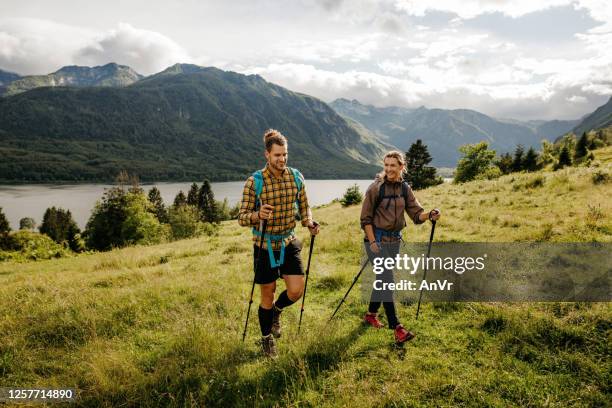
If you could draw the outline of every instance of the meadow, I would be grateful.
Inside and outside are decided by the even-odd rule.
[[[361,322],[365,308],[356,289],[331,324],[328,319],[359,269],[362,235],[359,228],[359,206],[343,208],[336,202],[312,210],[323,229],[316,239],[301,334],[297,334],[299,304],[283,313],[284,334],[278,343],[280,357],[274,362],[261,357],[257,344],[259,329],[254,306],[246,342],[240,342],[252,279],[250,231],[233,221],[223,222],[217,235],[152,246],[140,246],[44,261],[22,263],[0,262],[0,387],[73,387],[80,391],[75,406],[256,406],[447,407],[464,406],[600,407],[611,406],[611,359],[612,307],[607,303],[424,303],[419,321],[414,321],[415,304],[398,305],[400,320],[418,336],[403,348],[393,346],[392,331],[367,329]],[[612,242],[612,148],[597,149],[592,166],[511,175],[457,185],[445,184],[415,193],[425,208],[440,207],[443,216],[436,227],[436,242],[505,242],[528,241],[567,242]],[[429,237],[430,223],[417,226],[410,224],[404,234],[406,241],[426,242]],[[306,229],[299,229],[306,260],[309,240]]]

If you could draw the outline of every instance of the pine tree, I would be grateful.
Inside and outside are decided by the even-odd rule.
[[[524,165],[523,160],[524,149],[523,145],[519,144],[516,148],[514,154],[514,156],[512,164],[512,172],[516,172],[520,171],[524,169]]]
[[[566,166],[571,166],[572,163],[571,158],[568,147],[564,146],[561,151],[559,156],[559,160],[556,166],[555,165],[555,170],[560,169]]]
[[[73,219],[70,211],[61,208],[51,207],[46,210],[44,214],[42,223],[39,229],[40,232],[47,235],[52,238],[55,242],[60,243],[67,242],[72,250],[77,250],[76,246],[79,238],[75,236],[81,232]]]
[[[427,146],[422,143],[421,139],[417,139],[417,141],[410,146],[409,150],[405,153],[407,174],[406,174],[405,179],[411,186],[414,190],[423,189],[435,185],[441,184],[443,181],[441,177],[437,176],[435,167],[427,166],[432,160],[432,158],[428,151]]]
[[[187,204],[196,207],[198,207],[199,196],[199,192],[200,190],[197,184],[197,183],[194,182],[191,186],[187,196]]]
[[[163,202],[160,191],[157,187],[152,187],[148,193],[148,201],[152,204],[153,208],[153,212],[156,216],[160,223],[168,223],[168,213],[166,208]]]
[[[2,207],[0,207],[0,235],[7,235],[11,230],[9,223],[5,215],[2,210]]]
[[[500,156],[500,157],[495,163],[502,173],[503,174],[508,174],[512,172],[513,159],[510,153],[505,153]]]
[[[218,222],[219,218],[218,216],[217,203],[216,203],[210,182],[206,179],[203,183],[201,188],[199,192],[198,201],[198,207],[200,210],[201,216],[201,220],[207,222]]]
[[[576,145],[574,155],[574,159],[577,160],[581,158],[586,156],[588,153],[588,147],[589,143],[588,138],[586,132],[583,132],[582,136],[581,136]]]
[[[530,172],[538,170],[538,155],[535,150],[531,147],[530,147],[525,156],[523,162],[523,167],[526,171]]]
[[[173,203],[174,206],[177,207],[184,205],[187,205],[187,199],[184,193],[183,193],[181,189],[178,194],[176,196]]]

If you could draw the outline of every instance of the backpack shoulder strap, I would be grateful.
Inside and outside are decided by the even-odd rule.
[[[263,179],[263,175],[261,170],[259,170],[252,173],[252,174],[254,181],[254,186],[256,198],[255,203],[255,209],[259,208],[260,202],[260,196],[263,190],[264,181]]]
[[[373,210],[373,214],[374,216],[377,210],[377,209],[383,200],[385,195],[385,182],[383,181],[384,182],[380,185],[378,195],[375,201],[374,207]]]
[[[405,206],[407,206],[408,202],[408,197],[409,187],[410,189],[408,182],[404,181],[402,183],[402,195],[404,199],[405,203]]]
[[[289,167],[289,169],[293,175],[294,179],[298,192],[298,194],[301,190],[304,182],[304,178],[300,171],[297,169]]]

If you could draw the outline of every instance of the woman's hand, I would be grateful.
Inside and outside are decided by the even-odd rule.
[[[436,221],[440,218],[441,214],[441,211],[438,209],[434,209],[429,212],[429,216],[428,217],[431,222]]]
[[[380,252],[380,248],[379,244],[375,241],[373,241],[369,243],[370,247],[370,249],[373,253],[377,254]]]

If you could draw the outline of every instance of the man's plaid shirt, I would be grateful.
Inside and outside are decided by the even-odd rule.
[[[274,177],[266,165],[262,172],[264,184],[260,197],[262,204],[268,204],[275,207],[267,225],[266,234],[285,234],[296,226],[295,211],[295,204],[297,189],[293,175],[287,167],[278,179]],[[250,176],[245,183],[238,217],[239,225],[253,227],[260,231],[260,222],[251,223],[251,216],[255,209],[256,196],[253,176]],[[307,198],[305,185],[303,182],[299,197],[299,211],[302,225],[307,226],[312,218]],[[279,250],[281,246],[280,242],[272,242],[273,250]],[[253,241],[259,246],[260,236],[253,235]],[[290,237],[286,239],[286,244],[294,238]],[[267,248],[265,239],[263,248]]]

